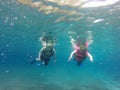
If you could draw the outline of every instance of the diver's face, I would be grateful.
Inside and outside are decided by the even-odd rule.
[[[53,44],[52,43],[48,43],[47,46],[53,46]]]

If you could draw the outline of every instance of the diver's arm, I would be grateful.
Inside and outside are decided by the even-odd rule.
[[[56,61],[56,53],[55,49],[53,49],[54,55],[53,53],[54,61],[55,63]]]
[[[39,51],[39,55],[37,59],[36,57],[36,60],[39,61],[42,59],[40,58],[42,51],[43,53],[43,49],[46,47],[44,47]]]
[[[89,53],[87,51],[87,56],[88,56],[91,62],[93,62],[93,56]]]
[[[71,60],[73,56],[76,51],[74,50],[71,54],[68,60],[69,62]]]

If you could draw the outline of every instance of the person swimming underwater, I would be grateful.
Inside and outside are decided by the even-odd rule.
[[[70,36],[72,45],[74,47],[74,51],[72,51],[68,60],[69,62],[71,60],[74,55],[74,60],[77,61],[77,66],[78,66],[85,60],[87,56],[90,58],[90,61],[93,61],[93,58],[91,54],[87,51],[88,45],[87,41],[86,43],[80,41],[80,39],[79,39],[76,41],[71,37]]]
[[[56,52],[54,48],[55,42],[53,41],[55,40],[50,37],[49,39],[49,36],[43,36],[45,37],[41,37],[41,41],[43,45],[43,48],[39,51],[39,55],[37,59],[36,57],[36,60],[34,60],[30,63],[32,64],[37,61],[41,61],[43,65],[44,64],[46,66],[47,66],[52,56],[54,57],[54,62],[56,62]]]
[[[41,61],[43,65],[44,64],[46,66],[47,66],[49,62],[51,57],[53,56],[54,58],[54,62],[56,62],[56,52],[54,48],[53,47],[53,43],[49,43],[52,41],[49,41],[46,46],[41,49],[39,53],[39,57],[35,60],[40,61]]]

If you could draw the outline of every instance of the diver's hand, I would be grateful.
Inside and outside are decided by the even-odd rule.
[[[94,62],[93,58],[91,56],[90,61],[93,62]]]
[[[40,61],[40,58],[36,58],[36,61]]]
[[[70,62],[69,58],[68,61],[69,62]]]
[[[69,58],[68,61],[69,63],[71,60],[71,58]]]

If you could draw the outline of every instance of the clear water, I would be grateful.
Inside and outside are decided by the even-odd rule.
[[[119,0],[115,0],[113,1],[119,1],[115,3],[107,5],[103,4],[99,7],[85,7],[86,2],[87,3],[91,1],[87,0],[82,3],[83,0],[63,1],[65,0],[50,0],[52,1],[46,0],[0,0],[0,90],[120,90],[120,69],[119,71],[120,63],[120,47],[119,49],[120,43],[120,12],[119,14],[120,8],[120,4]],[[38,57],[38,53],[42,46],[39,38],[44,31],[49,32],[49,31],[53,32],[56,37],[56,44],[55,48],[57,53],[57,61],[55,65],[52,60],[51,60],[48,66],[46,67],[35,64],[31,65],[28,61],[33,60]],[[87,57],[83,64],[78,67],[74,61],[69,62],[67,61],[70,54],[73,49],[71,45],[69,37],[71,35],[75,36],[73,37],[79,36],[86,39],[89,35],[92,37],[93,43],[89,46],[88,51],[93,55],[94,61],[92,64]],[[110,0],[98,0],[105,3]],[[48,9],[47,5],[55,9]],[[93,1],[99,1],[97,0],[90,0]],[[37,3],[32,4],[36,1]],[[78,6],[75,5],[78,4]],[[84,5],[84,7],[81,6]]]

